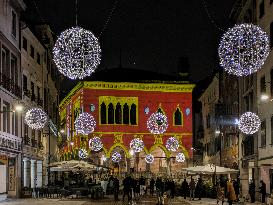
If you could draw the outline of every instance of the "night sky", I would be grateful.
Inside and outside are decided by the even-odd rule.
[[[193,0],[189,1],[183,0],[118,0],[116,9],[108,25],[100,37],[100,42],[102,50],[102,61],[99,69],[111,68],[119,66],[121,57],[123,67],[149,70],[164,73],[175,74],[179,57],[189,57],[191,79],[195,82],[209,75],[218,64],[217,51],[218,44],[223,31],[217,29],[211,20],[212,18],[217,25],[225,30],[232,25],[229,19],[229,14],[233,4],[234,0]],[[24,0],[29,7],[28,12],[30,16],[36,16],[35,21],[45,21],[49,23],[54,33],[58,35],[64,30],[76,25],[75,24],[75,0]],[[102,30],[108,16],[116,0],[78,0],[78,25],[93,32],[98,37]],[[206,4],[211,18],[209,18],[204,6],[204,2]]]

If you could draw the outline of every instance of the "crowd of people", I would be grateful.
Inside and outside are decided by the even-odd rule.
[[[123,190],[122,201],[126,200],[130,201],[139,199],[139,197],[148,195],[148,189],[150,196],[157,196],[158,201],[158,205],[162,205],[165,197],[172,199],[176,196],[182,196],[185,200],[188,196],[190,200],[201,200],[201,198],[206,196],[206,189],[201,177],[196,180],[191,177],[189,183],[185,178],[180,185],[174,182],[174,180],[172,179],[160,177],[147,179],[143,176],[139,178],[133,177],[129,175],[122,180],[120,180],[116,177],[111,176],[109,179],[105,178],[106,179],[101,180],[101,185],[105,194],[107,193],[107,187],[111,186],[112,193],[114,196],[115,201],[119,201],[119,195],[121,186],[123,186]],[[239,193],[240,188],[239,179],[235,180],[230,179],[225,180],[220,178],[215,188],[217,204],[224,204],[226,198],[230,205],[234,203],[239,201]],[[253,181],[250,181],[249,188],[249,193],[252,203],[256,202],[255,201],[255,185]],[[265,203],[266,189],[265,184],[261,179],[261,186],[259,187],[259,191],[261,194],[262,202]]]

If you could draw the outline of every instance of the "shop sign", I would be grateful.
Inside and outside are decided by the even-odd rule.
[[[19,152],[21,151],[21,139],[14,136],[13,135],[9,136],[3,135],[0,133],[0,149],[2,148]]]

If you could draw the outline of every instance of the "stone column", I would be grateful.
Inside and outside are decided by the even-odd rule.
[[[36,160],[31,160],[31,188],[36,188],[36,173],[37,175],[36,170]]]
[[[128,173],[130,173],[131,163],[131,158],[126,158],[126,169]]]
[[[171,162],[170,164],[170,158],[166,158],[167,168],[167,175],[170,176],[171,170],[171,164],[170,166]]]
[[[42,187],[43,181],[43,163],[40,159],[38,162],[37,160],[37,182],[36,184],[38,188]]]
[[[23,159],[24,167],[24,177],[23,175],[24,181],[24,187],[30,187],[30,163],[29,159],[25,158]]]

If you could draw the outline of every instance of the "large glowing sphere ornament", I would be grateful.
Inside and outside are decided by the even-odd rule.
[[[121,158],[122,158],[120,153],[115,151],[112,153],[112,154],[111,158],[113,162],[117,163],[120,162]]]
[[[25,121],[28,126],[33,129],[40,129],[44,128],[45,124],[47,123],[48,117],[46,113],[40,108],[30,108],[26,113],[25,117]]]
[[[161,112],[157,112],[152,114],[151,115],[147,121],[147,127],[149,131],[153,134],[160,134],[164,133],[167,129],[168,125],[167,117],[162,113]]]
[[[173,152],[177,151],[177,150],[179,147],[179,141],[174,137],[170,137],[166,142],[166,147],[169,151],[173,151]]]
[[[91,150],[96,151],[100,151],[102,149],[103,145],[103,144],[100,138],[98,137],[93,137],[95,138],[91,138],[89,141],[89,146]]]
[[[258,131],[261,124],[261,121],[259,117],[254,113],[250,112],[245,112],[247,113],[242,114],[239,120],[238,127],[240,130],[242,132],[246,134],[253,134],[257,132]]]
[[[93,116],[90,114],[86,112],[82,112],[75,121],[75,128],[76,132],[85,135],[87,135],[93,132],[95,128],[96,124],[96,122]]]
[[[53,58],[56,65],[60,72],[67,77],[71,79],[82,79],[89,76],[93,73],[100,63],[101,59],[101,51],[100,46],[98,40],[92,32],[79,27],[73,27],[66,30],[61,33],[56,42],[53,49]]]
[[[149,155],[146,155],[145,159],[146,163],[150,164],[154,162],[154,156],[151,154],[147,154]]]
[[[87,150],[83,149],[80,149],[79,152],[79,158],[80,158],[82,159],[87,158],[88,154]]]
[[[178,153],[176,156],[176,161],[179,162],[184,162],[185,160],[185,155],[182,153]]]
[[[222,36],[218,51],[219,56],[220,60],[220,64],[229,74],[233,74],[237,76],[246,76],[256,72],[258,70],[259,70],[264,63],[269,53],[269,42],[267,34],[259,27],[255,25],[251,24],[239,24],[230,29]]]
[[[144,147],[144,143],[143,140],[139,139],[140,138],[137,138],[133,139],[130,143],[130,148],[135,152],[140,152],[142,151]]]

